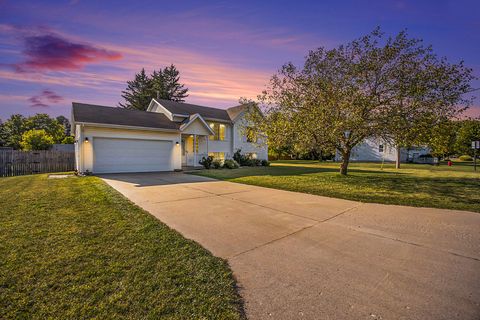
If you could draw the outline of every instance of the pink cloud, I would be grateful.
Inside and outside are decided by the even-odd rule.
[[[51,103],[52,104],[55,104],[60,102],[64,100],[65,99],[61,96],[50,90],[46,89],[45,89],[38,95],[33,96],[28,99],[28,101],[32,104],[29,106],[34,107],[49,107]]]
[[[476,118],[480,119],[480,105],[476,105],[472,106],[464,112],[464,117],[469,118],[467,117]]]
[[[51,33],[46,34],[24,36],[24,47],[23,53],[25,57],[24,61],[14,65],[15,69],[20,72],[33,71],[49,71],[72,70],[81,70],[86,64],[101,61],[108,61],[121,59],[122,55],[117,52],[108,50],[88,44],[75,42]]]

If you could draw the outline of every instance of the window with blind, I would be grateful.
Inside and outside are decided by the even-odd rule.
[[[209,140],[225,141],[226,128],[225,124],[215,123],[210,123],[209,125],[212,130],[213,130],[215,134],[209,136]]]

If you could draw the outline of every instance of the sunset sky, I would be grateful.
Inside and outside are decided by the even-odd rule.
[[[0,0],[0,119],[4,120],[14,113],[28,115],[39,113],[69,116],[72,101],[114,106],[121,100],[121,91],[143,66],[149,71],[174,63],[181,72],[181,80],[191,90],[186,102],[218,107],[234,106],[240,97],[254,97],[261,92],[271,75],[284,63],[290,61],[300,65],[308,50],[321,46],[330,48],[361,36],[379,26],[389,35],[406,28],[412,37],[421,38],[439,54],[454,62],[462,60],[480,77],[480,1],[270,1],[48,1],[26,1]],[[477,90],[477,100],[468,115],[480,117],[480,94]],[[475,80],[474,87],[479,88],[480,82]]]

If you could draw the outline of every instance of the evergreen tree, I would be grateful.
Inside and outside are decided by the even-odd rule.
[[[160,92],[164,95],[159,98],[180,102],[184,102],[186,97],[188,97],[188,89],[184,88],[184,84],[180,84],[180,79],[179,72],[173,64],[171,66],[165,67],[161,73],[162,74],[163,86]]]
[[[156,98],[180,102],[184,102],[187,95],[188,89],[184,87],[184,84],[179,83],[180,79],[179,72],[173,64],[163,69],[155,70],[150,76],[146,75],[145,71],[143,68],[140,73],[135,75],[135,80],[127,82],[128,86],[123,92],[122,96],[125,100],[124,104],[119,102],[119,106],[130,109],[146,110],[152,98]]]
[[[132,81],[127,81],[127,87],[122,93],[122,97],[126,100],[122,103],[119,103],[119,106],[125,108],[129,109],[146,110],[150,102],[153,97],[152,83],[150,77],[147,76],[143,67],[139,74],[135,74],[135,79]]]

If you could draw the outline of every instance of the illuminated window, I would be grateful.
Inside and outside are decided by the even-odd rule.
[[[246,131],[246,142],[252,143],[256,143],[257,141],[257,135],[255,131],[251,128],[247,128]]]
[[[209,152],[208,155],[213,157],[213,158],[217,160],[217,159],[220,160],[225,160],[225,153],[223,152]]]
[[[214,130],[214,135],[210,135],[209,137],[209,141],[210,140],[224,141],[225,139],[226,126],[224,124],[214,123],[210,123],[209,125],[212,130],[213,132]]]

